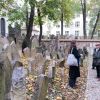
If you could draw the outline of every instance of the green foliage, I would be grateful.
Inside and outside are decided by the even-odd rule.
[[[23,22],[25,18],[24,11],[18,8],[16,9],[11,9],[8,13],[8,15],[9,21],[14,22],[20,21]]]
[[[89,12],[90,20],[89,27],[90,25],[90,32],[89,32],[91,36],[92,31],[94,27],[95,22],[97,17],[98,12],[100,9],[100,0],[90,0],[89,4],[88,5],[89,10],[88,8]],[[100,19],[99,19],[96,29],[97,32],[100,28]],[[95,34],[97,33],[96,31]]]
[[[11,5],[14,1],[15,0],[5,0],[7,1],[3,0],[0,0],[0,12],[3,12],[1,11],[5,9],[6,11]]]

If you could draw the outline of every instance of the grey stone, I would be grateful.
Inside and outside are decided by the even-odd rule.
[[[8,97],[6,96],[10,91],[11,85],[11,81],[12,71],[13,69],[9,60],[5,52],[2,52],[0,55],[0,100],[7,100]]]
[[[11,47],[11,56],[12,60],[16,61],[20,60],[20,56],[18,50],[14,41],[12,41],[10,45]]]
[[[48,81],[48,77],[42,74],[38,77],[37,83],[38,85],[37,84],[38,88],[36,92],[35,90],[36,93],[33,95],[32,100],[45,100],[47,93]]]

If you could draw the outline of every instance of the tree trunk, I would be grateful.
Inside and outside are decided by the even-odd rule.
[[[37,9],[38,15],[38,19],[40,28],[39,41],[39,46],[41,44],[42,34],[42,26],[41,13],[39,8]]]
[[[62,11],[61,18],[61,36],[63,36],[63,13]]]
[[[92,32],[91,38],[92,40],[95,32],[96,27],[100,17],[100,11],[98,11],[97,18]]]
[[[84,2],[82,2],[82,0],[81,1],[81,3],[83,16],[83,29],[84,39],[88,38],[87,37],[86,28],[86,0],[84,0]]]
[[[28,24],[29,20],[28,15],[28,8],[26,3],[26,30],[28,30]]]
[[[33,27],[34,15],[34,11],[35,7],[33,6],[32,5],[31,9],[29,21],[29,24],[28,25],[26,37],[29,39],[30,39],[32,32]]]
[[[22,51],[24,54],[23,50],[27,47],[29,47],[31,51],[31,39],[32,31],[33,27],[34,15],[35,6],[31,6],[31,10],[30,15],[29,22],[27,21],[28,24],[26,24],[27,28],[27,33],[25,39],[23,40],[22,47]],[[28,25],[28,26],[27,27],[27,25]]]

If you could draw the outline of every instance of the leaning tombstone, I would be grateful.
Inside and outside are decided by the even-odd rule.
[[[53,59],[50,63],[50,65],[48,67],[48,77],[50,80],[51,83],[52,79],[56,78],[55,77],[55,72],[56,70],[55,65],[55,61]]]
[[[35,92],[32,97],[32,100],[45,100],[47,94],[48,82],[48,77],[42,74],[38,77],[37,83],[38,85],[37,84],[38,88]]]
[[[28,69],[30,73],[31,71],[34,75],[35,72],[36,66],[36,60],[34,59],[30,59],[32,58],[28,59],[28,67],[29,65]]]
[[[10,45],[11,47],[11,56],[13,61],[15,61],[20,60],[20,56],[17,48],[16,49],[16,45],[14,41],[12,41]]]
[[[43,65],[38,66],[38,75],[43,74],[45,75],[46,73],[47,64],[46,66],[47,61],[46,60],[43,64]]]
[[[0,61],[0,99],[3,100],[4,100],[5,92],[5,80],[4,75],[5,77],[4,73],[4,70],[3,63],[4,62]]]
[[[32,41],[32,48],[35,48],[39,46],[39,43],[37,37],[34,37]]]
[[[11,52],[11,46],[7,44],[5,44],[2,49],[2,51],[5,51],[7,55],[7,57],[8,57],[10,61],[12,61]]]
[[[8,100],[9,99],[9,95],[8,94],[10,93],[11,83],[11,79],[12,71],[13,69],[9,60],[5,52],[2,52],[0,55],[0,100]]]
[[[49,51],[46,50],[46,60],[51,60],[51,59]]]
[[[16,61],[14,67],[14,69],[12,75],[12,79],[11,92],[11,100],[26,100],[26,79],[25,79],[27,74],[27,70],[24,68],[22,63],[18,61]]]
[[[31,53],[29,48],[27,47],[23,50],[24,52],[24,56],[28,58],[30,58]]]
[[[31,51],[31,58],[35,58],[36,53],[36,49],[34,48],[32,48]]]
[[[42,54],[41,53],[37,53],[35,57],[35,59],[37,63],[38,66],[40,66],[44,64],[45,59],[44,59]]]

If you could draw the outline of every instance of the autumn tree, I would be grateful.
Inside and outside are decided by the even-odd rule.
[[[86,0],[81,0],[81,4],[83,17],[83,29],[84,39],[87,38],[86,27],[86,15],[87,17],[86,12],[86,3],[87,5]]]
[[[95,34],[99,32],[96,31],[100,30],[100,24],[99,26],[100,22],[100,0],[90,0],[89,6],[89,10],[90,22],[90,26],[89,24],[90,28],[90,32],[91,40]]]

